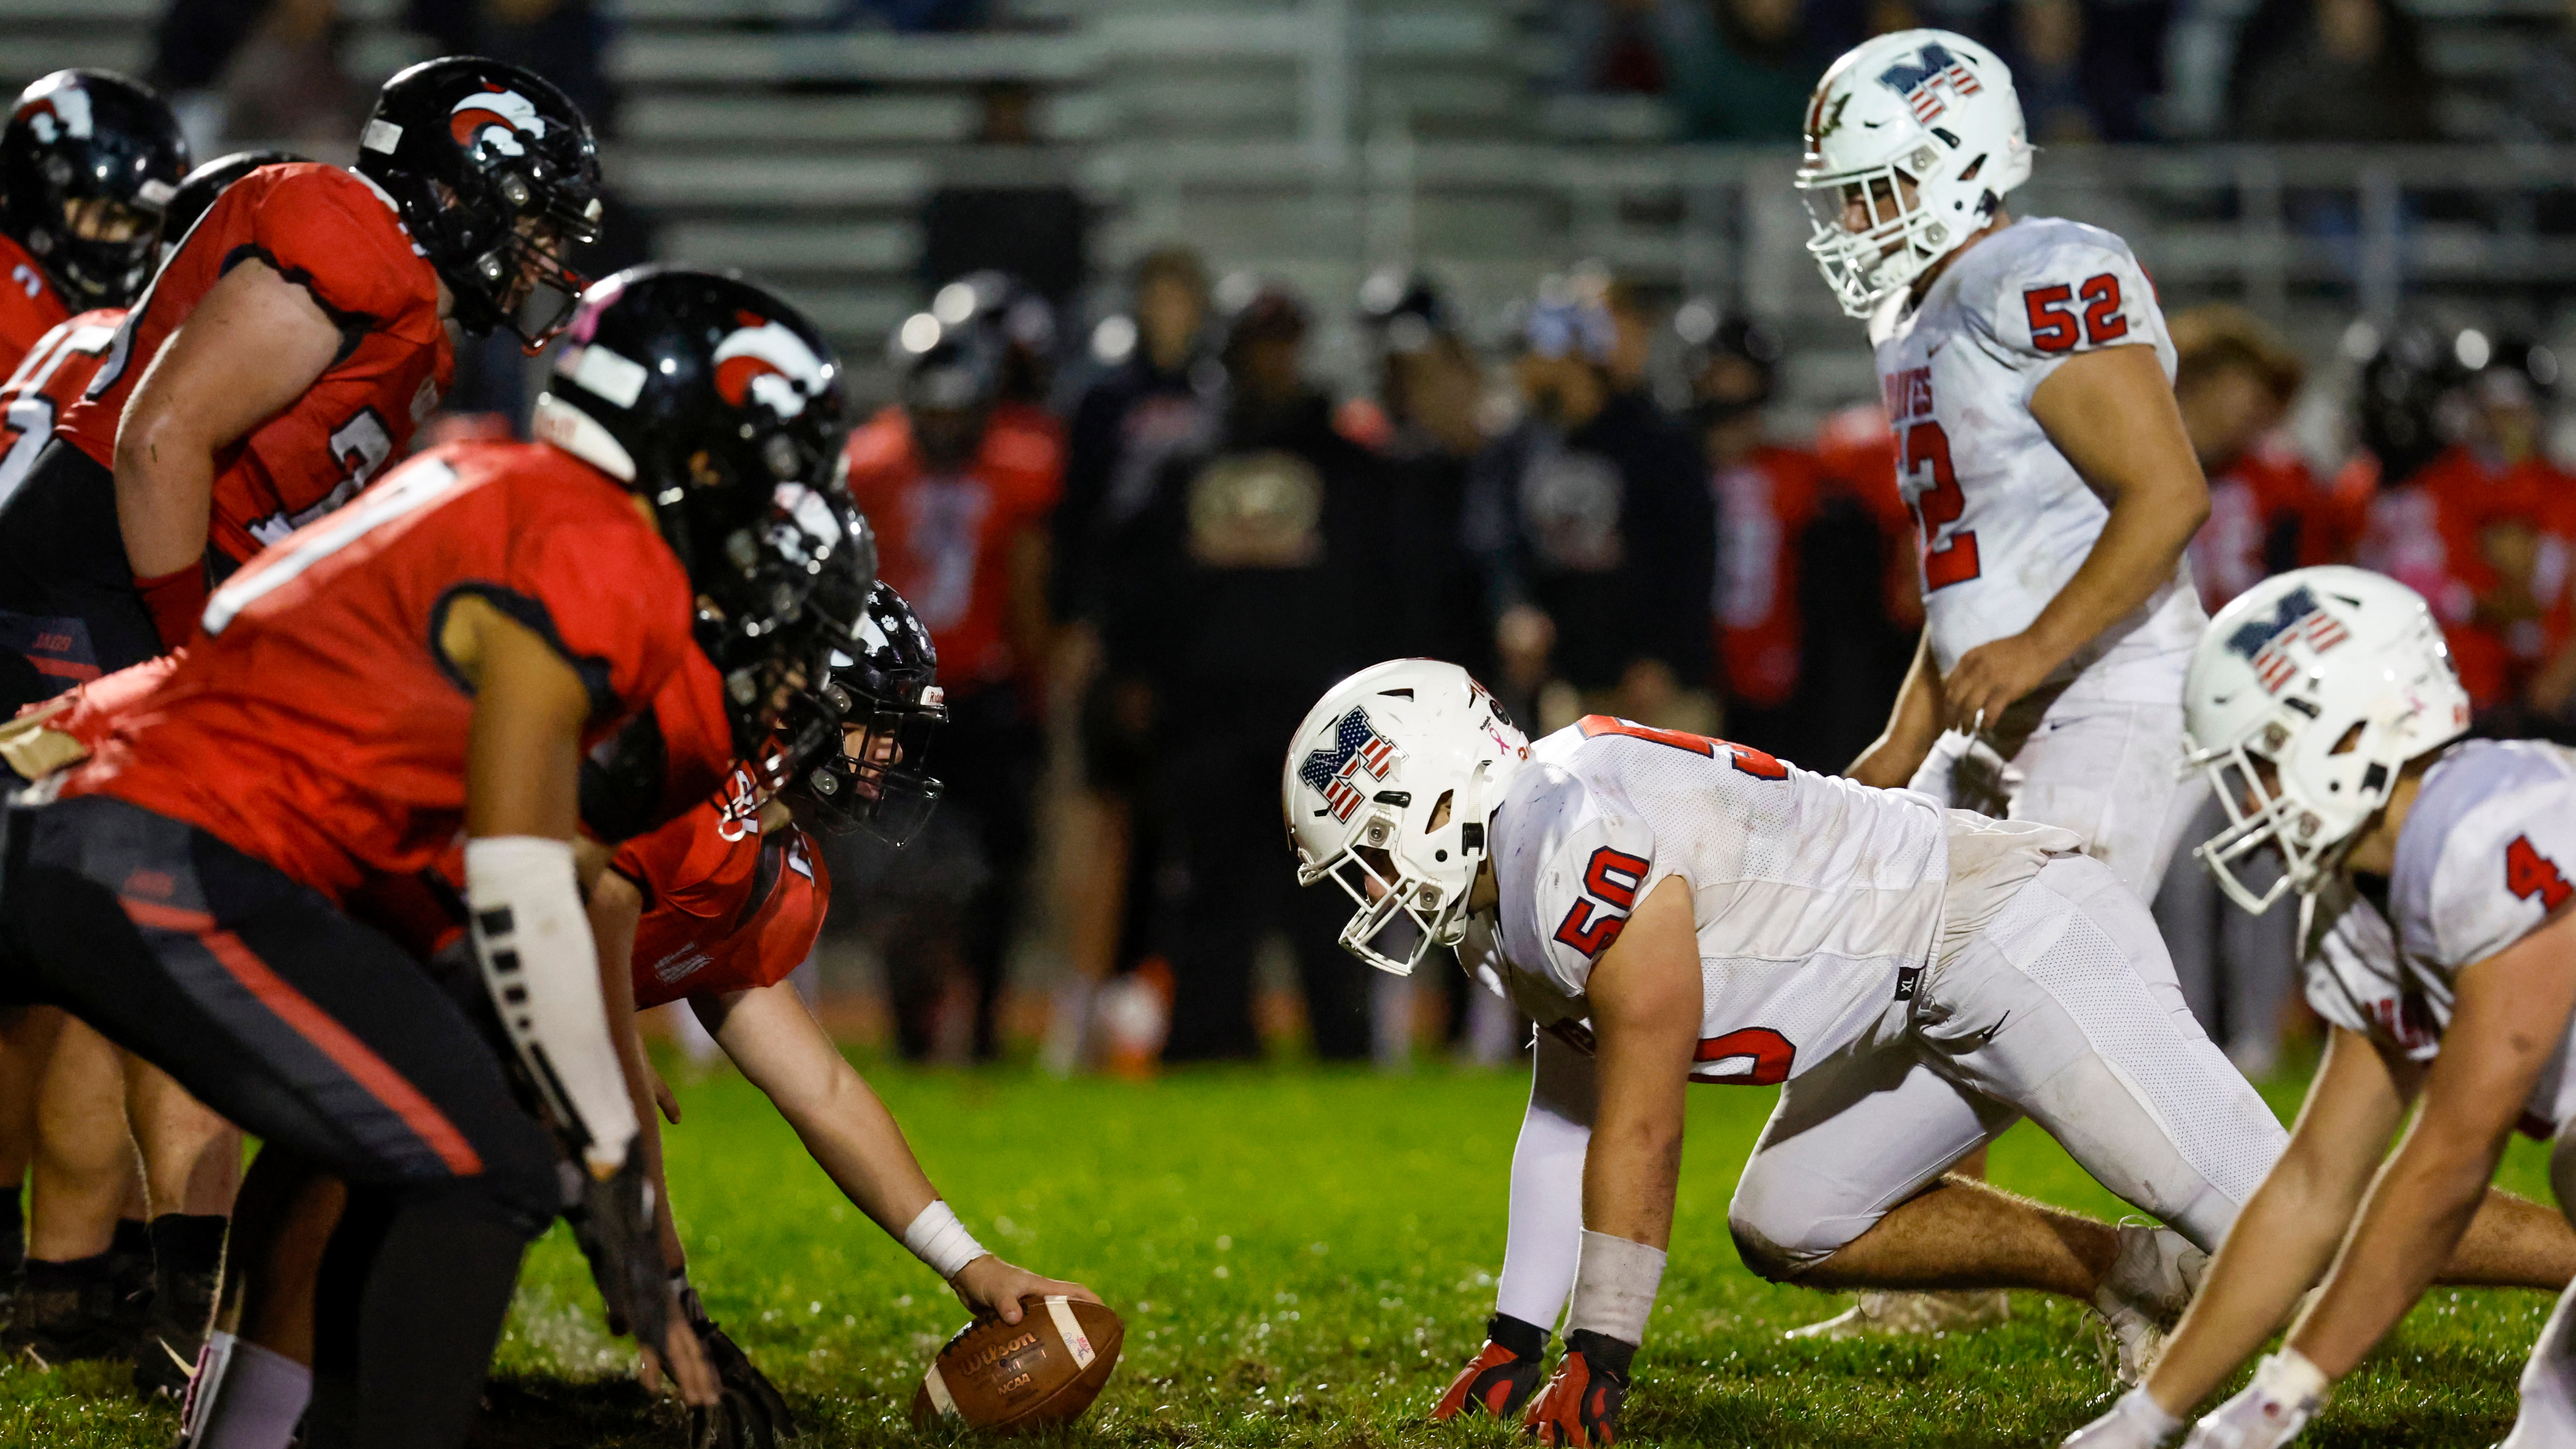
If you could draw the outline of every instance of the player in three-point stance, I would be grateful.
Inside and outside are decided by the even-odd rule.
[[[2294,1437],[2345,1375],[2414,1303],[2447,1256],[2458,1274],[2489,1214],[2476,1211],[2513,1129],[2555,1136],[2552,1179],[2563,1209],[2576,1198],[2576,1073],[2569,1065],[2569,1018],[2576,1005],[2576,927],[2564,908],[2576,890],[2576,750],[2539,742],[2462,741],[2471,713],[2437,624],[2421,596],[2391,579],[2351,567],[2313,567],[2274,577],[2233,600],[2210,625],[2193,658],[2187,697],[2192,758],[2220,794],[2231,824],[2195,852],[2239,906],[2258,912],[2298,892],[2309,999],[2334,1030],[2287,1151],[2240,1214],[2199,1295],[2149,1380],[2067,1441],[2071,1449],[2153,1449],[2273,1334],[2321,1276],[2325,1285],[2247,1388],[2203,1417],[2187,1441],[2197,1449],[2269,1449]],[[2511,1449],[2576,1444],[2576,1295],[2560,1300],[2528,1362]],[[2466,1280],[2557,1287],[2571,1270],[2569,1235],[2533,1225],[2513,1262]],[[2238,873],[2252,854],[2277,851],[2286,873],[2259,895]],[[2387,1147],[2419,1097],[2422,1110],[2391,1158]]]
[[[2129,1366],[2186,1304],[2191,1282],[2285,1142],[2280,1124],[2189,1016],[2145,907],[2065,829],[1944,810],[1921,796],[1818,775],[1736,745],[1595,716],[1529,745],[1462,669],[1417,659],[1377,665],[1335,686],[1301,724],[1285,762],[1282,802],[1305,882],[1333,879],[1362,903],[1342,939],[1361,958],[1402,973],[1439,943],[1493,976],[1541,1027],[1531,1103],[1513,1166],[1510,1232],[1489,1340],[1436,1411],[1513,1412],[1537,1385],[1548,1331],[1571,1296],[1565,1360],[1527,1418],[1552,1443],[1607,1443],[1659,1281],[1671,1226],[1687,1082],[1785,1084],[1780,1102],[1739,1181],[1728,1219],[1741,1258],[1763,1276],[1823,1288],[2034,1288],[2073,1296],[2105,1317]],[[2100,1224],[1942,1173],[2023,1115],[2040,1123],[2102,1184],[2172,1228]]]

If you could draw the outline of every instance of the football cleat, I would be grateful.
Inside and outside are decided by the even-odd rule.
[[[1590,1449],[1617,1443],[1618,1416],[1630,1383],[1629,1368],[1637,1347],[1589,1330],[1574,1330],[1567,1335],[1567,1351],[1549,1382],[1529,1407],[1523,1427],[1550,1449]]]
[[[1868,1336],[1933,1335],[1981,1331],[2009,1320],[2009,1298],[2002,1290],[1968,1290],[1941,1292],[1870,1291],[1862,1293],[1854,1306],[1831,1318],[1787,1331],[1786,1338],[1836,1340]]]
[[[2092,1305],[2108,1335],[2119,1382],[2132,1387],[2142,1382],[2162,1352],[2165,1337],[2182,1315],[2207,1271],[2208,1255],[2172,1231],[2136,1221],[2119,1225],[2120,1252],[2095,1293]]]
[[[1543,1357],[1549,1330],[1498,1312],[1487,1321],[1487,1342],[1456,1377],[1431,1412],[1433,1421],[1444,1421],[1465,1413],[1481,1412],[1497,1419],[1507,1419],[1520,1411],[1538,1385],[1543,1372]]]

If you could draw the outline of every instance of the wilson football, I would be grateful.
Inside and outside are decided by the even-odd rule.
[[[972,1322],[949,1340],[930,1365],[911,1405],[915,1425],[946,1418],[979,1430],[1013,1432],[1070,1421],[1080,1416],[1101,1392],[1117,1362],[1123,1341],[1123,1325],[1115,1313],[1099,1304],[1052,1295],[1028,1305],[1020,1324],[1006,1324],[997,1318]]]

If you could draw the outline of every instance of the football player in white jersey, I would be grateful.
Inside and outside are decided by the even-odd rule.
[[[1796,178],[1816,227],[1808,248],[1848,314],[1866,319],[1898,452],[1899,486],[1921,529],[1922,643],[1883,734],[1847,772],[1864,783],[1922,788],[1953,804],[2069,828],[2141,899],[2151,899],[2203,785],[2179,777],[2183,665],[2204,621],[2183,554],[2208,509],[2207,488],[2171,393],[2174,354],[2151,284],[2119,236],[2075,221],[2010,217],[2002,199],[2031,174],[2033,156],[2009,70],[1980,44],[1943,30],[1911,30],[1877,37],[1843,55],[1816,86],[1807,116],[1805,161]]]
[[[2272,1335],[2321,1276],[2325,1285],[2248,1387],[2204,1416],[2188,1441],[2196,1449],[2269,1449],[2292,1438],[2344,1375],[2413,1304],[2447,1257],[2457,1278],[2556,1289],[2576,1270],[2576,1235],[2558,1215],[2493,1191],[2487,1184],[2514,1128],[2556,1137],[2551,1175],[2562,1209],[2576,1203],[2576,1069],[2568,1023],[2576,1005],[2576,883],[2576,750],[2535,742],[2462,741],[2471,710],[2423,598],[2397,582],[2356,568],[2320,566],[2273,577],[2230,602],[2210,625],[2192,660],[2186,696],[2193,763],[2207,772],[2232,822],[2195,852],[2239,906],[2259,912],[2293,889],[2300,894],[2308,997],[2334,1031],[2288,1149],[2239,1217],[2190,1312],[2148,1381],[2066,1442],[2078,1449],[2151,1449],[2180,1433],[2183,1418]],[[2576,1444],[2576,1294],[2551,1316],[2522,1378],[2522,1412],[2507,1449]],[[2241,861],[2268,847],[2287,872],[2260,894],[2237,873]],[[2462,1235],[2473,1219],[2491,1234],[2478,1264]],[[2422,1111],[2391,1159],[2387,1148],[2419,1095]]]
[[[1548,1332],[1571,1297],[1566,1356],[1528,1417],[1550,1443],[1607,1443],[1671,1236],[1686,1083],[1787,1085],[1737,1187],[1728,1222],[1743,1260],[1763,1276],[1825,1288],[2025,1287],[2063,1293],[2100,1309],[2130,1352],[2181,1310],[2198,1268],[2283,1145],[2282,1127],[2189,1016],[2144,906],[2063,829],[1945,810],[1927,797],[1814,774],[1745,747],[1595,715],[1530,745],[1461,668],[1400,659],[1345,679],[1306,716],[1285,760],[1282,803],[1307,885],[1333,878],[1361,904],[1341,940],[1357,956],[1398,973],[1447,944],[1541,1025],[1532,1098],[1514,1163],[1506,1258],[1488,1342],[1436,1411],[1514,1412],[1536,1387]],[[2024,1114],[2042,1123],[2102,1183],[2178,1231],[2100,1224],[1941,1173]]]

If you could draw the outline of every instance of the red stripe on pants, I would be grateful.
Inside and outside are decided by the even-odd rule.
[[[219,926],[211,915],[119,896],[128,917],[145,929],[190,932],[228,973],[290,1027],[407,1124],[436,1153],[451,1172],[461,1176],[480,1174],[484,1165],[468,1141],[424,1095],[373,1050],[266,965],[236,934]]]

